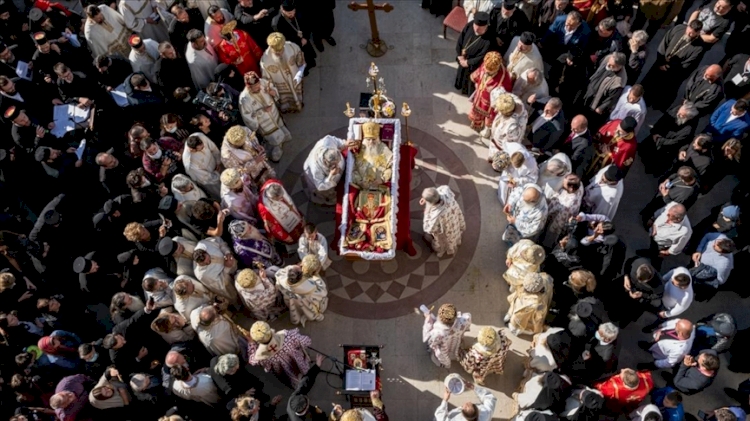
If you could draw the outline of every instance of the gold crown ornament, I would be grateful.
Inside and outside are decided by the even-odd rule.
[[[222,26],[221,31],[221,35],[228,35],[232,33],[235,29],[237,25],[237,21],[235,20],[231,20],[233,21],[228,22]]]
[[[286,40],[283,34],[275,32],[270,34],[267,38],[267,44],[272,48],[278,52],[283,51]]]
[[[243,288],[252,288],[256,286],[259,280],[259,276],[251,269],[243,269],[238,273],[236,277],[236,281],[239,286]]]
[[[488,52],[485,56],[483,60],[484,67],[487,72],[493,74],[498,72],[503,62],[502,56],[497,52],[491,51],[493,52]]]
[[[340,421],[364,421],[364,418],[360,411],[356,409],[350,409],[343,413],[343,414],[340,419]]]
[[[499,95],[495,102],[494,106],[497,111],[505,116],[511,115],[515,109],[516,105],[512,95],[507,93]]]
[[[252,326],[250,332],[250,336],[252,340],[261,343],[266,343],[270,341],[273,335],[273,331],[268,323],[261,321],[256,321]]]
[[[245,144],[246,140],[246,133],[243,126],[236,125],[227,130],[225,136],[227,141],[233,146],[237,147],[241,147]]]
[[[380,124],[373,122],[368,122],[363,124],[362,128],[363,134],[363,138],[375,138],[379,139],[380,135]]]
[[[495,343],[498,337],[497,333],[495,329],[491,327],[484,327],[480,329],[477,339],[477,342],[485,347],[489,347]]]
[[[242,183],[241,173],[237,169],[233,168],[230,168],[223,171],[220,177],[221,183],[229,188],[238,188]]]

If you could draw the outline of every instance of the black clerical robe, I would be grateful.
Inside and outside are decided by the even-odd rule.
[[[465,68],[459,65],[455,82],[455,88],[460,89],[463,94],[470,95],[474,92],[474,85],[470,80],[471,73],[481,65],[485,55],[489,50],[492,42],[493,36],[489,30],[482,35],[477,35],[474,31],[472,22],[469,22],[458,37],[456,48],[457,62],[459,56],[464,56],[467,60],[469,66]]]
[[[614,72],[607,70],[606,63],[602,63],[597,70],[591,77],[583,98],[584,105],[587,111],[600,109],[601,113],[597,113],[604,116],[609,114],[614,107],[622,92],[626,82],[627,77],[624,67],[618,72]]]
[[[512,15],[508,18],[504,18],[501,12],[503,8],[497,7],[491,11],[491,27],[494,31],[495,41],[492,48],[504,55],[509,47],[510,43],[514,37],[519,35],[523,32],[531,29],[530,23],[525,13],[519,9],[515,8]]]
[[[662,95],[666,92],[676,92],[687,76],[698,66],[708,46],[699,38],[689,42],[683,38],[687,25],[678,25],[667,32],[657,48],[657,56],[654,64],[644,80],[645,95],[648,102],[654,109],[662,110],[669,106],[674,99],[671,95]],[[666,70],[661,70],[661,66],[666,66]]]
[[[317,55],[312,44],[311,37],[312,23],[307,21],[305,17],[298,13],[294,19],[289,20],[280,13],[272,20],[272,26],[274,30],[283,34],[287,41],[297,44],[301,49],[304,55],[305,61],[308,69],[315,67]],[[303,47],[302,42],[303,37],[307,42]]]
[[[695,130],[698,119],[694,118],[687,121],[682,124],[678,124],[676,117],[676,113],[679,107],[674,107],[663,115],[654,125],[651,131],[651,136],[659,136],[652,142],[644,141],[644,150],[649,152],[641,155],[647,170],[655,174],[662,174],[670,164],[676,157],[679,149],[689,143]]]
[[[699,110],[700,115],[705,115],[712,112],[724,97],[723,86],[723,82],[720,78],[712,83],[704,79],[704,73],[708,66],[701,66],[692,73],[688,79],[686,85],[683,99],[694,103],[695,107]]]

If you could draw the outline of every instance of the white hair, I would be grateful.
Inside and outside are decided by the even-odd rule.
[[[216,373],[223,376],[228,372],[239,365],[239,358],[234,354],[226,354],[219,357],[216,364],[215,369]]]
[[[612,323],[608,322],[600,325],[598,330],[600,334],[603,341],[610,343],[614,341],[617,337],[619,333],[619,328]]]

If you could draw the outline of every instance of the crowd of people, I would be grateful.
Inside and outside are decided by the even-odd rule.
[[[747,205],[746,181],[740,153],[750,126],[750,56],[745,46],[750,22],[745,2],[727,0],[683,1],[569,0],[517,1],[467,0],[461,3],[469,21],[456,42],[456,89],[470,97],[469,123],[487,147],[486,164],[499,173],[497,196],[507,223],[501,237],[509,246],[503,278],[509,284],[507,329],[481,333],[470,350],[461,347],[461,338],[471,325],[471,316],[446,303],[436,317],[427,317],[423,333],[437,365],[447,367],[456,360],[475,380],[470,385],[481,402],[448,411],[449,387],[434,418],[490,421],[497,400],[481,384],[488,373],[502,373],[509,336],[533,335],[520,392],[515,394],[515,421],[616,419],[622,416],[638,421],[684,420],[683,398],[708,389],[721,368],[719,354],[729,350],[738,328],[731,311],[686,318],[685,313],[695,300],[711,300],[734,274],[735,254],[748,251],[740,213]],[[623,194],[623,184],[639,154],[647,173],[658,177],[658,189],[639,215],[651,247],[629,252],[613,221]],[[688,210],[729,174],[738,179],[729,203],[708,203],[713,213],[703,221],[689,221]],[[702,420],[745,420],[748,403],[748,380],[739,386],[737,405],[700,413]],[[651,340],[624,344],[618,338],[620,330],[641,317]],[[618,363],[618,350],[643,348],[652,360],[630,367]],[[723,39],[730,28],[721,61],[702,65],[705,54]],[[669,370],[667,388],[655,389],[652,377],[655,370]],[[451,8],[447,1],[423,1],[434,14],[447,14]],[[647,112],[661,114],[653,125],[645,125]],[[657,56],[649,69],[643,66],[649,54]],[[649,40],[657,35],[656,46],[656,51],[648,51]]]
[[[329,298],[323,272],[331,263],[327,239],[304,217],[280,181],[275,165],[283,156],[284,144],[293,140],[281,114],[304,111],[303,84],[319,53],[337,44],[333,37],[335,0],[214,0],[26,1],[0,0],[0,110],[5,135],[0,138],[1,268],[0,277],[0,418],[16,421],[46,420],[159,419],[166,421],[219,419],[256,420],[288,419],[387,420],[379,391],[371,392],[371,410],[320,409],[307,399],[324,358],[310,358],[311,339],[296,329],[276,330],[269,324],[288,311],[293,325],[323,321]],[[305,163],[303,183],[311,201],[327,207],[336,203],[336,187],[343,175],[345,150],[359,150],[361,142],[328,136],[318,142]],[[424,198],[437,248],[455,253],[455,242],[443,236],[442,211],[461,212],[452,195],[443,200],[443,190],[427,189]],[[267,396],[262,387],[273,377],[293,390],[289,395]],[[235,322],[252,319],[249,330]]]

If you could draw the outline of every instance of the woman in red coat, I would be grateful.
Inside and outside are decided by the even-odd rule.
[[[236,21],[231,21],[223,26],[221,31],[222,39],[215,47],[221,62],[230,65],[234,65],[242,75],[248,72],[253,71],[261,76],[261,71],[259,65],[263,52],[249,34],[236,28]]]

